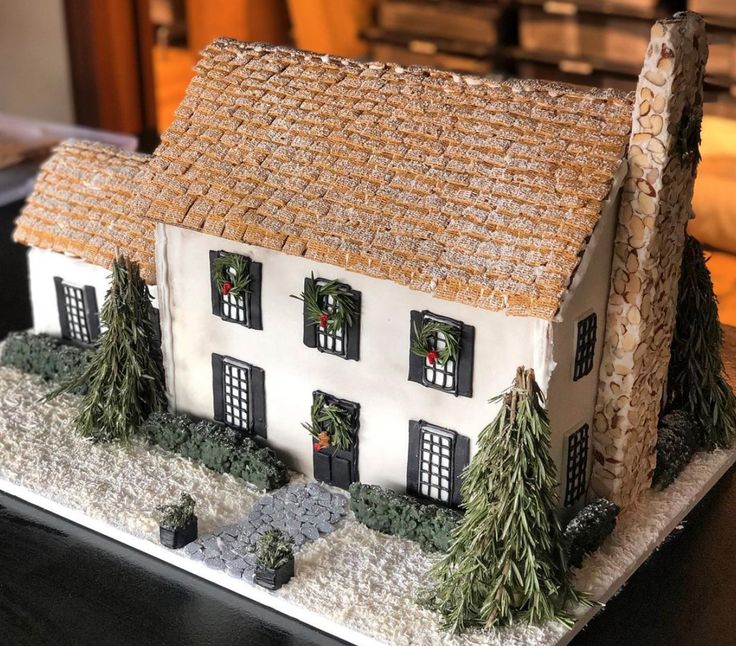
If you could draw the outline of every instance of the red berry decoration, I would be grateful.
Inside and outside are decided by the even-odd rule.
[[[427,359],[430,365],[434,365],[437,361],[438,357],[438,353],[436,351],[432,350],[427,353]]]
[[[327,313],[323,313],[320,315],[319,324],[321,329],[325,329],[327,327],[329,320],[329,316]]]
[[[319,452],[321,447],[320,448],[320,444],[317,442],[316,442],[313,444],[313,448],[315,452]]]
[[[231,282],[227,281],[223,283],[222,288],[222,294],[226,296],[227,295],[228,295],[231,290],[233,286]]]

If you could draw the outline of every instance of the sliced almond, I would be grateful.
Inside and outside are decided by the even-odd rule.
[[[660,87],[665,85],[666,81],[666,75],[661,71],[657,69],[652,69],[645,72],[644,77],[651,83],[656,86]]]

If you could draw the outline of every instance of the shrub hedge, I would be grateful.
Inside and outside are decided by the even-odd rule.
[[[680,473],[689,462],[697,449],[702,430],[697,422],[690,414],[683,410],[673,410],[662,417],[659,424],[656,449],[657,453],[656,467],[652,480],[652,487],[659,489],[663,489],[671,485]]]
[[[617,518],[620,508],[614,503],[605,499],[599,499],[582,508],[569,522],[564,531],[564,542],[568,557],[569,564],[574,567],[580,567],[585,554],[596,551],[615,528]]]
[[[373,530],[406,538],[418,542],[423,548],[447,552],[451,541],[451,535],[461,516],[459,512],[429,503],[425,503],[407,495],[398,494],[392,490],[373,485],[353,483],[350,487],[351,500],[350,504],[357,520]]]
[[[45,334],[35,334],[27,332],[11,332],[5,340],[0,358],[0,364],[41,376],[44,380],[59,382],[65,381],[79,371],[84,369],[91,359],[93,351],[72,345],[58,338]],[[87,387],[86,383],[73,391],[77,394],[84,394]]]
[[[151,442],[165,449],[195,460],[216,471],[233,475],[253,484],[260,489],[271,490],[279,488],[287,484],[289,477],[287,468],[270,448],[261,446],[252,439],[241,434],[234,430],[214,422],[197,420],[185,415],[166,412],[155,412],[149,416],[140,428],[140,433]]]

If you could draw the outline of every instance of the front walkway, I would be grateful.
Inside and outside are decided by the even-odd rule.
[[[296,552],[308,541],[313,541],[324,535],[332,533],[338,524],[348,514],[348,498],[344,495],[333,493],[316,483],[303,484],[292,484],[259,498],[243,522],[226,526],[187,545],[183,550],[194,561],[203,561],[209,567],[220,570],[226,570],[231,576],[251,581],[255,567],[255,553],[258,539],[270,528],[278,529],[291,538]]]

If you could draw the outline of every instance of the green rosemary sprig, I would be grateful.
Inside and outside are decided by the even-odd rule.
[[[305,289],[299,296],[293,295],[290,296],[305,303],[307,317],[310,323],[333,333],[351,326],[357,313],[357,305],[354,296],[346,285],[334,280],[322,283],[317,280],[312,273],[310,278],[306,281]],[[332,298],[332,303],[328,305],[328,298]]]
[[[233,253],[226,253],[219,256],[215,259],[213,270],[217,288],[219,293],[223,295],[229,295],[237,298],[246,295],[250,290],[251,277],[248,271],[248,263],[245,257],[241,255]]]
[[[519,622],[538,624],[554,619],[569,626],[573,621],[569,611],[571,605],[589,602],[572,585],[559,521],[556,511],[558,485],[555,464],[550,453],[550,427],[542,394],[534,379],[533,371],[520,368],[512,387],[500,396],[502,403],[498,416],[479,434],[477,450],[465,472],[461,491],[465,513],[453,532],[451,545],[447,554],[433,566],[420,593],[420,603],[440,613],[444,629],[459,633],[472,626],[489,628]]]
[[[147,416],[166,407],[163,372],[160,362],[160,349],[154,329],[151,297],[137,264],[121,256],[113,263],[110,287],[101,312],[102,333],[95,343],[94,354],[86,368],[44,398],[50,399],[64,392],[75,392],[82,383],[87,386],[87,392],[82,398],[79,412],[74,421],[75,430],[95,441],[128,441]]]
[[[310,422],[301,424],[322,446],[320,434],[325,433],[329,436],[329,444],[340,450],[350,450],[352,445],[350,412],[335,403],[327,404],[323,395],[319,395],[314,401],[311,408]]]
[[[429,360],[431,364],[435,362],[444,366],[450,360],[456,362],[458,358],[460,345],[459,330],[454,326],[443,322],[426,319],[419,328],[413,323],[412,328],[412,336],[411,349],[412,353]],[[445,338],[444,348],[437,349],[437,340],[440,335]]]
[[[718,317],[718,306],[711,278],[701,244],[694,237],[688,236],[684,248],[678,294],[676,322],[672,343],[667,384],[667,410],[684,410],[694,417],[702,431],[698,442],[703,449],[710,450],[731,446],[736,438],[736,399],[726,379],[722,357],[723,333]]]

